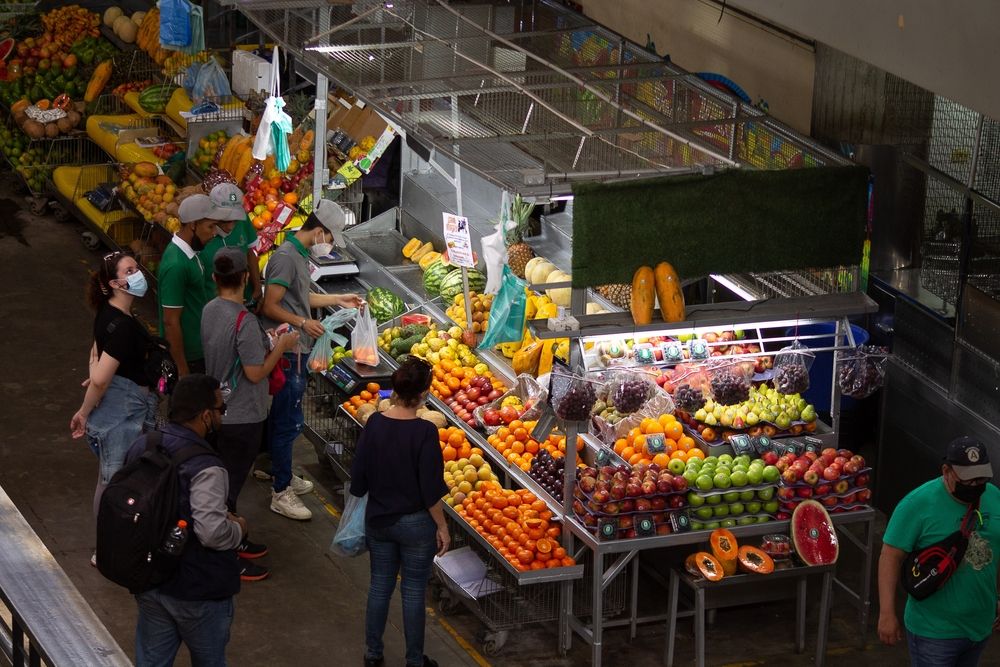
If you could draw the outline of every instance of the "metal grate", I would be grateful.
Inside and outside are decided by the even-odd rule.
[[[726,283],[731,283],[755,299],[813,296],[824,294],[855,292],[858,288],[858,267],[838,267],[830,269],[819,269],[796,272],[785,272],[734,274],[719,276]]]
[[[352,7],[308,0],[241,0],[237,5],[263,30],[311,67],[326,74],[396,120],[411,135],[428,142],[500,186],[520,192],[566,190],[573,179],[604,180],[732,166],[782,168],[845,163],[840,158],[792,132],[763,114],[566,8],[546,0],[489,0],[475,5],[449,4],[435,0],[401,0],[395,3],[355,2]]]
[[[956,347],[956,362],[957,368],[955,376],[954,399],[988,423],[995,424],[1000,420],[1000,364],[994,359],[964,342],[959,340]]]

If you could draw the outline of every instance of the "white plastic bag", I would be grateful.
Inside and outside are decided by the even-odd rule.
[[[275,151],[274,136],[281,133],[272,133],[272,123],[280,123],[283,128],[286,120],[282,116],[287,117],[276,102],[280,97],[279,54],[276,46],[272,54],[269,89],[269,96],[265,102],[265,106],[254,142],[252,153],[253,157],[258,160],[264,160]]]
[[[330,550],[338,555],[346,557],[355,557],[361,555],[367,551],[365,535],[365,515],[368,496],[357,497],[352,494],[348,493],[341,519],[330,546]]]
[[[506,260],[506,248],[505,237],[510,221],[510,195],[505,189],[502,194],[500,213],[500,219],[497,225],[496,232],[482,238],[481,242],[487,281],[484,293],[489,294],[497,293],[501,285],[502,268]]]
[[[352,334],[351,345],[354,363],[372,366],[377,366],[379,362],[377,345],[378,335],[376,321],[371,315],[367,304],[363,304],[358,310]]]

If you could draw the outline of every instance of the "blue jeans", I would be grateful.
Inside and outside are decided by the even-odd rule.
[[[436,525],[427,510],[401,517],[395,524],[387,528],[366,527],[366,542],[369,549],[371,578],[366,611],[366,658],[379,658],[383,656],[383,636],[390,603],[395,587],[397,574],[400,574],[404,633],[406,645],[406,665],[422,666],[425,628],[425,596],[434,556],[436,552]]]
[[[907,638],[912,667],[976,667],[988,640],[976,641],[964,638],[954,639],[938,639],[919,636],[907,631]]]
[[[100,467],[100,483],[105,486],[122,466],[128,449],[143,431],[154,428],[158,399],[157,394],[142,387],[123,377],[115,375],[97,406],[87,418],[86,434],[89,445],[99,455]]]
[[[226,667],[225,649],[230,637],[230,628],[234,613],[234,597],[222,600],[196,601],[182,600],[161,594],[156,588],[136,596],[139,612],[136,633],[136,667],[171,667],[182,642],[188,647],[193,667]]]
[[[291,479],[292,454],[294,442],[302,432],[304,419],[302,405],[302,401],[308,378],[308,355],[290,353],[283,356],[290,362],[291,367],[285,370],[286,383],[273,398],[268,423],[274,492],[280,492],[289,486]]]

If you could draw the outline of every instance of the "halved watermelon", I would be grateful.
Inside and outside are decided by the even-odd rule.
[[[15,40],[9,37],[0,41],[0,60],[6,60],[15,49]]]
[[[802,562],[810,566],[831,564],[837,561],[839,554],[839,541],[829,515],[823,506],[815,500],[805,500],[796,507],[792,515],[790,531],[796,553]]]

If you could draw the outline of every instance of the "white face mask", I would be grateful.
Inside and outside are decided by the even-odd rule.
[[[316,243],[310,248],[310,252],[313,257],[318,258],[328,255],[332,250],[334,246],[330,243]]]
[[[137,297],[143,297],[148,289],[148,284],[144,274],[140,270],[135,273],[131,274],[127,277],[127,286],[124,291]]]

